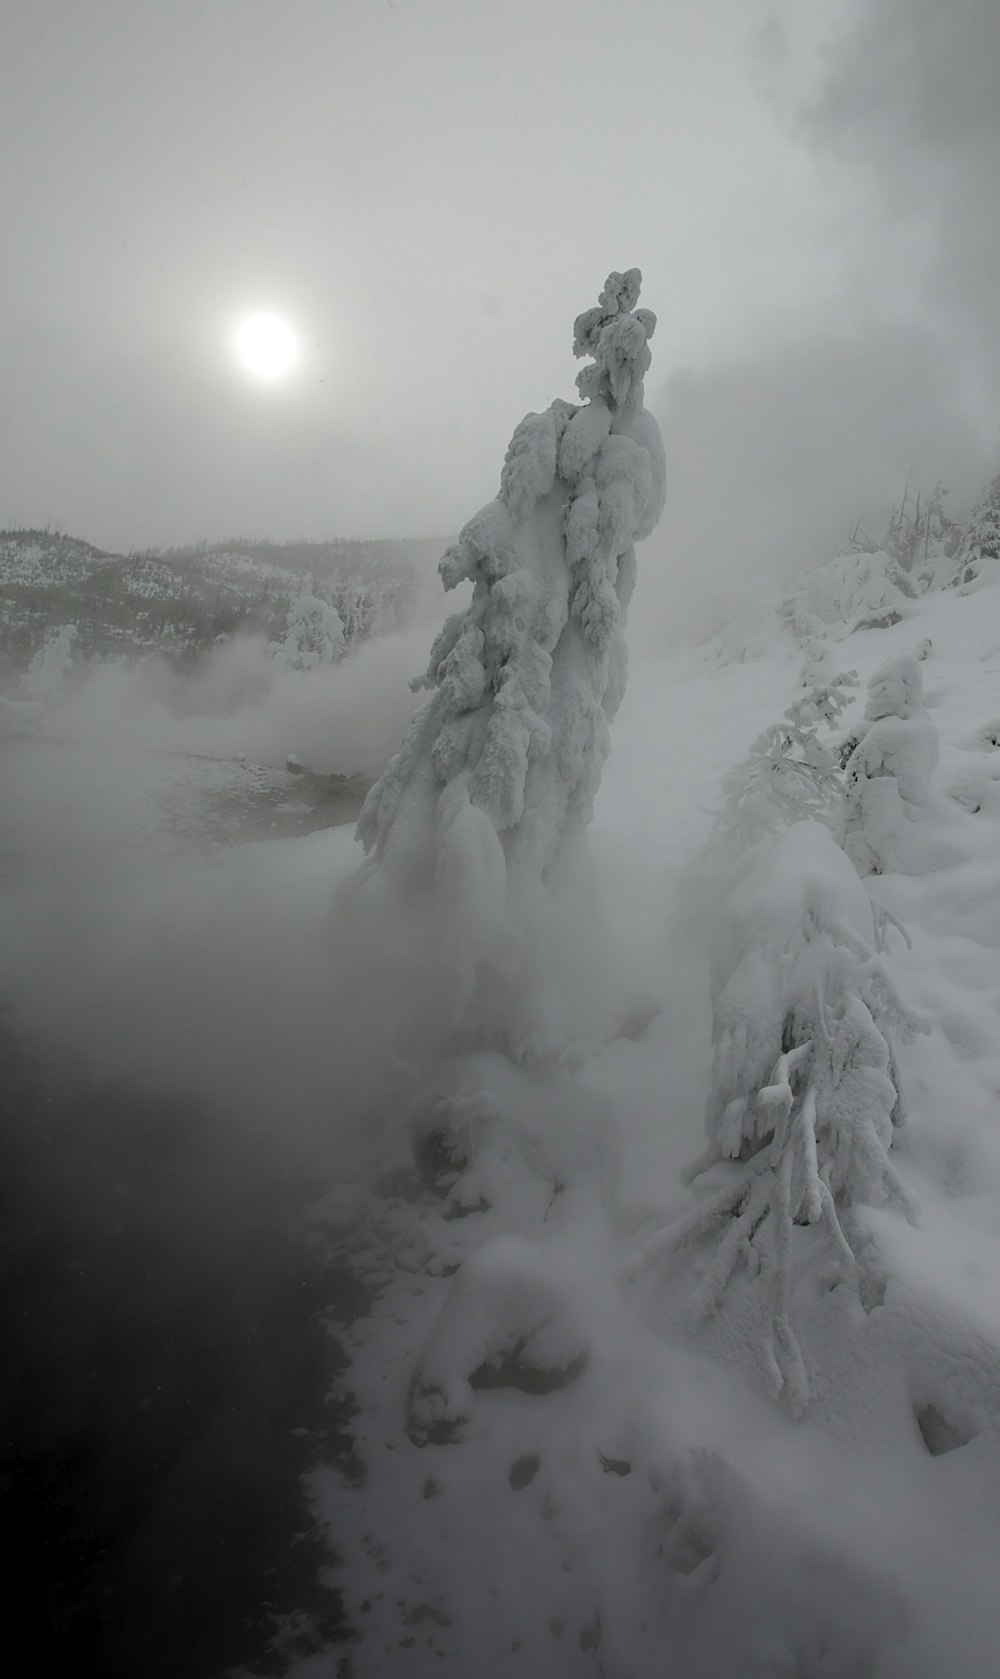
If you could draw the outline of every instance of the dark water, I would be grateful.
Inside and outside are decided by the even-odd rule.
[[[245,1663],[255,1673],[279,1673],[292,1657],[348,1638],[336,1592],[318,1580],[333,1560],[313,1526],[299,1477],[318,1461],[349,1461],[350,1413],[327,1402],[343,1358],[325,1313],[338,1290],[345,1315],[353,1309],[350,1289],[303,1238],[299,1210],[318,1188],[264,1143],[242,1148],[201,1109],[134,1089],[97,1083],[0,1023],[0,1087],[4,1113],[0,1145],[0,1504],[9,1620],[23,1632],[35,1668],[52,1667],[77,1679],[205,1679]],[[297,1611],[300,1615],[283,1647],[279,1631]]]

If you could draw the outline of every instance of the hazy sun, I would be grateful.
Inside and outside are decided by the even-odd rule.
[[[243,318],[237,330],[237,349],[244,366],[257,377],[263,379],[275,379],[288,373],[298,360],[299,347],[295,333],[287,321],[277,315],[266,313],[257,313]]]

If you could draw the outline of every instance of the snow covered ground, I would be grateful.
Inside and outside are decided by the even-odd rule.
[[[626,969],[635,997],[634,1020],[582,1067],[545,1078],[478,1056],[440,1070],[437,1103],[418,1105],[387,1154],[381,1185],[348,1237],[381,1298],[353,1332],[350,1383],[359,1403],[358,1448],[368,1479],[354,1489],[319,1474],[315,1494],[346,1560],[338,1578],[362,1636],[355,1672],[413,1676],[433,1673],[722,1679],[822,1674],[830,1679],[984,1679],[995,1672],[1000,1620],[994,1581],[1000,1557],[1000,938],[1000,685],[1000,593],[994,584],[967,596],[928,594],[895,625],[833,636],[833,662],[863,679],[846,731],[861,719],[865,682],[888,657],[921,649],[927,702],[942,743],[922,874],[877,876],[874,894],[907,923],[913,950],[895,938],[887,965],[907,1004],[929,1018],[931,1031],[900,1050],[909,1117],[891,1156],[921,1208],[916,1228],[885,1208],[862,1214],[883,1284],[876,1299],[828,1282],[812,1231],[801,1230],[791,1312],[812,1395],[801,1419],[768,1393],[758,1290],[749,1276],[734,1277],[714,1318],[699,1324],[690,1307],[704,1255],[636,1270],[631,1261],[644,1235],[695,1204],[682,1172],[703,1151],[711,1024],[700,877],[691,860],[711,829],[724,773],[797,696],[803,649],[778,633],[756,659],[722,665],[714,647],[637,668],[619,718],[590,837],[614,933],[601,957]]]
[[[921,1210],[916,1225],[882,1207],[861,1214],[883,1284],[876,1297],[829,1281],[814,1230],[798,1228],[791,1314],[812,1394],[801,1418],[768,1389],[755,1280],[734,1275],[714,1316],[696,1322],[691,1304],[706,1254],[636,1267],[641,1243],[697,1200],[683,1173],[702,1151],[711,1054],[704,874],[695,862],[720,806],[722,776],[798,695],[803,647],[779,625],[716,645],[634,667],[590,831],[607,937],[578,956],[614,976],[626,1000],[621,1032],[578,1062],[542,1076],[487,1053],[420,1070],[392,1060],[368,964],[334,898],[358,861],[350,831],[269,830],[288,792],[243,766],[8,740],[1,839],[0,978],[18,1026],[68,1044],[100,1070],[215,1103],[234,1159],[247,1135],[281,1137],[305,1164],[316,1192],[307,1218],[313,1250],[358,1275],[371,1303],[344,1331],[349,1360],[332,1400],[355,1411],[350,1472],[317,1441],[309,1491],[331,1546],[327,1588],[342,1593],[353,1642],[318,1651],[293,1637],[247,1672],[324,1676],[663,1679],[993,1679],[1000,1636],[1000,799],[1000,588],[992,581],[968,594],[927,593],[885,628],[829,629],[832,660],[862,677],[844,732],[861,721],[865,682],[887,658],[921,648],[925,701],[941,740],[920,873],[875,876],[871,889],[908,927],[913,949],[894,937],[886,964],[907,1005],[927,1017],[931,1031],[899,1049],[909,1116],[891,1156]]]

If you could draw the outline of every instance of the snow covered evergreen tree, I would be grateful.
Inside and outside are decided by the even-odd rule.
[[[960,548],[957,556],[954,580],[955,584],[970,584],[980,575],[983,560],[1000,560],[1000,472],[994,478],[970,517],[963,534]]]
[[[911,1217],[915,1206],[888,1157],[894,1130],[903,1116],[895,1043],[922,1027],[896,993],[883,960],[890,917],[872,899],[834,834],[844,830],[845,778],[836,746],[819,732],[839,719],[857,683],[853,672],[807,690],[725,778],[726,801],[706,858],[711,884],[709,971],[712,1012],[712,1069],[707,1111],[708,1150],[690,1176],[712,1170],[723,1180],[685,1216],[648,1239],[636,1259],[640,1267],[713,1239],[716,1246],[695,1294],[700,1315],[715,1313],[739,1264],[760,1281],[765,1332],[764,1367],[773,1392],[785,1390],[796,1413],[808,1402],[809,1384],[791,1317],[795,1275],[795,1225],[820,1225],[841,1279],[865,1288],[861,1254],[865,1241],[854,1210],[860,1204],[889,1204]],[[921,697],[916,654],[883,665],[869,686],[868,732],[852,752],[852,764],[884,714],[905,727],[898,713]]]
[[[697,1289],[696,1306],[703,1316],[718,1310],[728,1282],[741,1262],[761,1284],[766,1327],[765,1368],[773,1391],[787,1390],[794,1411],[804,1408],[810,1389],[789,1314],[794,1284],[794,1225],[821,1225],[842,1281],[864,1284],[859,1263],[864,1238],[852,1212],[858,1204],[890,1204],[911,1218],[915,1204],[888,1158],[893,1132],[903,1113],[894,1042],[923,1026],[902,1004],[882,961],[887,921],[826,827],[805,820],[757,846],[715,919],[710,954],[713,1043],[711,1087],[707,1111],[708,1151],[691,1176],[728,1165],[721,1185],[706,1193],[689,1214],[647,1240],[637,1259],[644,1266],[713,1238],[717,1247]]]
[[[871,678],[865,716],[867,723],[845,767],[847,790],[842,841],[848,855],[861,875],[887,872],[920,873],[931,862],[927,835],[920,829],[932,801],[931,776],[938,760],[938,734],[923,704],[923,687],[918,655],[909,653],[886,662]]]
[[[611,273],[598,303],[575,321],[574,352],[593,359],[577,378],[581,406],[560,400],[521,421],[509,444],[498,496],[471,519],[439,565],[446,590],[471,580],[474,590],[469,608],[448,618],[432,648],[427,673],[416,685],[434,690],[391,763],[366,800],[358,828],[373,870],[410,896],[427,894],[435,901],[435,961],[448,973],[452,1012],[474,1037],[498,1043],[523,1058],[552,1050],[565,1028],[545,1019],[538,981],[551,928],[552,892],[577,857],[609,744],[608,728],[626,683],[625,614],[635,581],[634,543],[652,533],[666,495],[663,450],[657,425],[642,405],[655,315],[637,307],[641,275]]]
[[[272,644],[271,651],[276,662],[288,669],[303,671],[334,662],[343,656],[345,645],[343,625],[335,607],[311,593],[303,592],[291,603],[284,640]]]

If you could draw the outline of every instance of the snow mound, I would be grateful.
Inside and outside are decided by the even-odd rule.
[[[540,1395],[565,1386],[582,1368],[589,1344],[582,1314],[574,1308],[570,1286],[560,1278],[545,1244],[505,1235],[487,1242],[467,1260],[452,1284],[418,1361],[410,1394],[408,1432],[415,1444],[454,1442],[471,1412],[474,1386],[506,1387]]]

